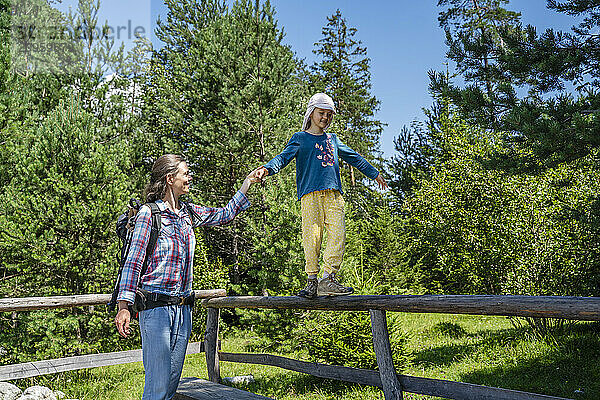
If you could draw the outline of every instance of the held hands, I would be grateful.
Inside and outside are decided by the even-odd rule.
[[[269,173],[267,169],[263,166],[261,166],[254,171],[252,171],[256,173],[256,177],[258,178],[261,183],[265,177],[268,176]]]
[[[267,174],[268,174],[267,170],[263,167],[262,166],[252,171],[246,178],[252,184],[260,182],[262,182],[263,177]]]
[[[264,174],[264,173],[260,170],[265,168],[263,167],[259,167],[251,172],[245,179],[242,186],[239,190],[243,193],[246,194],[251,185],[255,183],[262,182],[262,178]]]
[[[115,324],[117,328],[118,332],[122,337],[127,338],[130,333],[130,321],[131,317],[130,312],[128,308],[127,302],[123,301],[119,301],[119,307],[118,305],[119,310],[115,318]]]

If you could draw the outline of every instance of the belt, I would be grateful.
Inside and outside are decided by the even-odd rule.
[[[137,311],[140,311],[153,308],[173,305],[177,305],[181,306],[185,305],[189,305],[193,306],[195,301],[195,295],[193,291],[189,296],[173,296],[157,293],[149,292],[143,289],[138,288],[136,292],[136,303],[142,303],[140,304],[136,304]]]

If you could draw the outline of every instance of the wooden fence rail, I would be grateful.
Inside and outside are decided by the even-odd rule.
[[[264,296],[222,297],[204,300],[200,303],[210,310],[206,328],[205,349],[214,348],[209,342],[216,340],[219,321],[217,312],[220,308],[329,310],[334,311],[369,311],[371,316],[373,340],[379,371],[372,371],[304,362],[266,354],[244,354],[206,351],[210,381],[219,382],[219,361],[242,362],[275,366],[320,377],[376,386],[382,388],[386,400],[401,400],[404,392],[434,396],[458,400],[565,400],[564,398],[506,389],[489,387],[465,383],[399,375],[394,370],[386,320],[385,311],[406,312],[509,316],[566,319],[590,321],[600,321],[600,298],[545,296],[502,296],[424,295],[420,296],[361,296],[325,297],[309,300],[298,297],[276,297]]]
[[[307,374],[321,378],[337,380],[382,388],[380,375],[378,371],[323,364],[296,360],[280,356],[268,354],[219,352],[219,361],[243,363],[273,366],[288,370]],[[457,399],[516,400],[557,400],[562,398],[530,393],[519,391],[437,379],[400,375],[396,375],[404,392]],[[446,397],[453,393],[452,397]]]
[[[5,381],[32,377],[87,368],[92,368],[136,362],[142,361],[141,349],[77,356],[0,366],[0,381]],[[8,298],[0,299],[0,312],[18,312],[84,306],[106,305],[111,299],[111,294],[91,294],[89,295],[59,296],[20,298]],[[195,297],[201,299],[213,298],[226,295],[225,289],[215,289],[213,290],[195,290]],[[192,354],[204,352],[204,342],[198,342],[188,344],[187,354]]]
[[[460,295],[396,295],[362,296],[321,297],[311,300],[298,297],[252,296],[236,296],[207,299],[202,301],[203,307],[218,308],[238,308],[291,309],[345,311],[376,310],[400,312],[484,315],[530,317],[567,319],[587,321],[600,321],[600,297],[525,296]]]
[[[58,296],[20,298],[8,298],[0,299],[0,312],[29,311],[45,309],[65,308],[81,306],[85,306],[106,305],[111,299],[111,294],[90,294],[86,295]],[[214,289],[212,290],[195,290],[194,292],[197,299],[207,299],[226,295],[225,289]]]
[[[30,362],[25,363],[0,366],[0,382],[10,380],[28,378],[43,375],[89,368],[93,368],[131,363],[142,361],[142,349],[129,350],[117,352],[93,354]],[[204,342],[196,342],[194,343],[189,343],[186,354],[195,354],[204,352]]]

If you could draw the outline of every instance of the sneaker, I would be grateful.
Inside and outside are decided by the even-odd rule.
[[[297,296],[303,297],[309,299],[314,299],[317,295],[317,288],[319,284],[317,278],[313,278],[315,279],[309,279],[308,278],[306,287],[297,294]]]
[[[326,295],[330,296],[343,295],[348,295],[353,293],[354,289],[351,287],[346,287],[342,285],[336,280],[335,275],[331,274],[326,278],[321,279],[318,285],[318,295]]]

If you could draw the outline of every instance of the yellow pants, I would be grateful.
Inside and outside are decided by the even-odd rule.
[[[324,228],[327,232],[327,245],[323,256],[324,262],[324,271],[331,274],[337,272],[342,262],[345,246],[345,236],[344,199],[338,190],[324,190],[308,193],[301,198],[302,234],[303,245],[306,263],[305,270],[308,275],[316,275],[319,271],[319,259]]]

